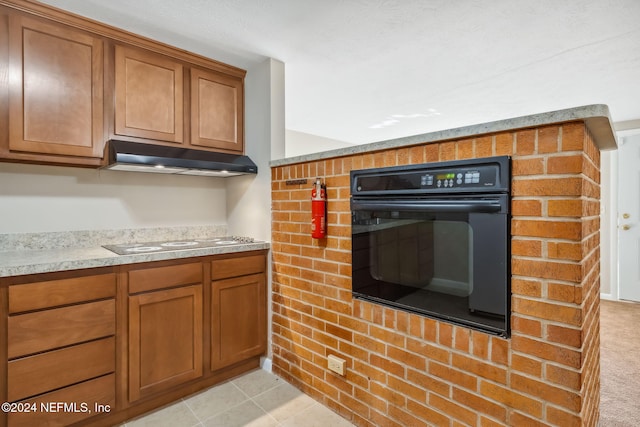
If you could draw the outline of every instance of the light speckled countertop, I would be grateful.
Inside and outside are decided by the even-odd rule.
[[[376,142],[294,157],[270,161],[270,166],[275,167],[298,163],[302,163],[375,151],[427,143],[466,138],[480,135],[576,121],[583,121],[590,132],[598,148],[602,150],[617,149],[617,142],[608,106],[601,104],[595,104],[519,117],[439,131],[400,138]]]
[[[110,266],[223,254],[266,249],[270,247],[268,242],[259,241],[238,245],[209,248],[185,249],[152,253],[144,253],[128,255],[118,255],[102,247],[101,244],[113,244],[129,242],[142,242],[152,240],[172,240],[226,235],[226,227],[221,226],[213,227],[185,227],[131,230],[109,230],[19,234],[10,234],[0,235],[0,277],[5,277]]]
[[[20,251],[8,251],[0,252],[0,277],[4,277],[42,273],[119,265],[165,260],[204,256],[264,249],[269,249],[269,242],[255,242],[239,245],[218,247],[214,248],[190,249],[131,255],[118,255],[101,247],[73,248],[42,250]]]

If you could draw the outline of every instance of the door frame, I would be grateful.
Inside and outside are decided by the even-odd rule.
[[[608,280],[610,284],[610,293],[600,293],[601,299],[612,300],[619,300],[619,276],[618,271],[619,267],[618,250],[619,241],[618,236],[618,150],[611,150],[601,152],[601,227],[600,252],[602,257],[601,264],[601,280]],[[640,134],[640,123],[634,123],[635,127],[615,131],[618,141],[618,146],[624,145],[626,137],[634,136]],[[605,257],[601,254],[608,254],[607,262],[603,262]]]

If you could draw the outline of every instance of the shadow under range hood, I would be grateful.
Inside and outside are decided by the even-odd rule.
[[[110,170],[144,172],[168,174],[209,176],[224,177],[248,174],[257,174],[257,165],[247,156],[157,145],[116,140],[109,140],[108,145],[108,164],[103,168]]]

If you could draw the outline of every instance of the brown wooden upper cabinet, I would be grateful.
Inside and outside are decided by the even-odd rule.
[[[183,68],[182,64],[169,58],[146,51],[122,46],[115,46],[115,134],[182,144],[184,140],[183,87]]]
[[[9,132],[8,143],[1,144],[0,157],[18,160],[98,165],[103,153],[104,136],[103,119],[103,40],[85,32],[64,25],[51,23],[18,15],[9,15],[8,42],[9,82]]]
[[[112,138],[140,142],[233,153],[244,153],[244,70],[102,24],[29,0],[0,1],[0,160],[8,161],[93,167],[102,166],[106,141]]]
[[[244,106],[243,79],[211,70],[205,70],[166,56],[136,48],[117,45],[115,49],[115,135],[138,138],[136,141],[153,143],[157,142],[177,144],[184,147],[227,152],[243,152],[243,114]]]
[[[243,153],[243,119],[244,97],[242,80],[214,72],[210,72],[193,68],[191,72],[191,144],[203,148],[209,148]]]

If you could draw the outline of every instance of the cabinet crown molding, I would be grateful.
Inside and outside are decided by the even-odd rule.
[[[246,74],[246,70],[173,46],[121,29],[48,5],[39,2],[27,0],[0,0],[0,5],[12,9],[44,18],[104,37],[113,41],[138,47],[209,69],[214,70],[243,79]]]

